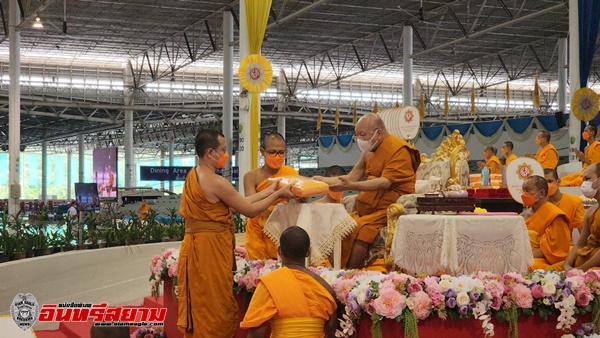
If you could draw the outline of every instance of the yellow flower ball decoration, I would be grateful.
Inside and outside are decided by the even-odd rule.
[[[273,71],[270,63],[264,56],[257,54],[250,54],[243,59],[240,63],[238,74],[241,85],[247,90],[252,93],[259,93],[270,87],[273,77]]]
[[[571,100],[571,111],[579,120],[584,121],[589,121],[593,119],[598,113],[599,108],[600,104],[598,96],[592,89],[583,87],[577,90],[574,94]]]

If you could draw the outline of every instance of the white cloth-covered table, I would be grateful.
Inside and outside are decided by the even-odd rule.
[[[396,265],[406,269],[412,274],[416,273],[437,274],[441,273],[460,274],[468,274],[480,271],[488,271],[500,274],[510,272],[524,272],[533,261],[533,257],[526,226],[523,217],[516,215],[489,215],[485,216],[467,215],[405,215],[398,218],[397,224],[392,245],[392,253]]]
[[[348,213],[342,204],[318,203],[313,204],[295,203],[288,203],[286,204],[278,204],[271,214],[264,227],[263,231],[278,245],[281,233],[290,226],[296,225],[306,230],[309,235],[311,242],[311,255],[310,259],[312,263],[319,263],[334,252],[334,268],[341,269],[341,240],[352,232],[357,223]]]

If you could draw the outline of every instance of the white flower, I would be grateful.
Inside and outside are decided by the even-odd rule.
[[[462,291],[469,292],[473,290],[474,284],[473,279],[469,276],[461,276],[457,278],[455,278],[451,281],[453,281],[454,290],[458,291]]]
[[[484,291],[485,287],[482,280],[480,279],[473,279],[473,289],[479,293],[481,294]]]
[[[469,295],[464,291],[462,291],[457,294],[456,299],[458,306],[461,306],[468,305],[470,301]]]
[[[441,291],[444,293],[448,291],[451,287],[452,289],[452,284],[449,280],[445,279],[441,279],[443,280],[440,280],[439,285],[441,287]]]
[[[552,295],[556,292],[556,288],[554,284],[555,283],[547,283],[543,285],[543,290],[545,295]]]

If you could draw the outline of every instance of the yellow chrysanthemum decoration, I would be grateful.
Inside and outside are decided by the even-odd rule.
[[[599,108],[600,104],[598,96],[592,89],[583,87],[577,90],[574,94],[571,100],[571,110],[578,119],[582,121],[589,121],[593,119],[598,113]]]
[[[240,63],[238,74],[241,85],[247,90],[252,93],[259,93],[270,87],[273,77],[273,71],[270,63],[264,56],[257,54],[250,54],[243,59]]]

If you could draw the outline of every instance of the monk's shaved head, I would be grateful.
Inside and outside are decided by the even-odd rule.
[[[263,137],[261,141],[261,145],[260,145],[263,149],[267,149],[268,143],[272,142],[270,141],[274,141],[283,142],[284,145],[285,144],[285,140],[283,136],[280,133],[276,132],[271,132]]]
[[[544,190],[544,195],[547,195],[548,189],[548,184],[545,178],[537,175],[533,175],[527,178],[527,182],[531,184],[538,190]]]
[[[596,179],[599,177],[600,177],[600,163],[592,163],[594,164],[590,164],[584,171],[584,175],[583,173],[584,179],[585,182],[586,178],[587,177],[588,177],[595,180]],[[595,178],[594,176],[595,174]]]
[[[220,137],[224,138],[224,135],[220,132],[216,130],[210,129],[205,129],[199,131],[196,136],[195,141],[195,146],[196,154],[199,158],[203,157],[207,149],[216,149],[221,145],[219,138]]]
[[[332,165],[334,166],[330,166],[326,171],[326,177],[331,177],[342,176],[346,174],[346,171],[341,166],[337,165]]]
[[[369,113],[360,118],[356,126],[359,127],[359,124],[360,125],[367,128],[368,129],[380,129],[383,131],[387,131],[385,125],[384,121],[382,120],[380,116],[374,113]]]
[[[296,226],[291,226],[283,232],[280,238],[280,247],[281,255],[285,257],[289,261],[305,262],[304,261],[308,254],[310,246],[310,239],[306,231],[300,227]]]

